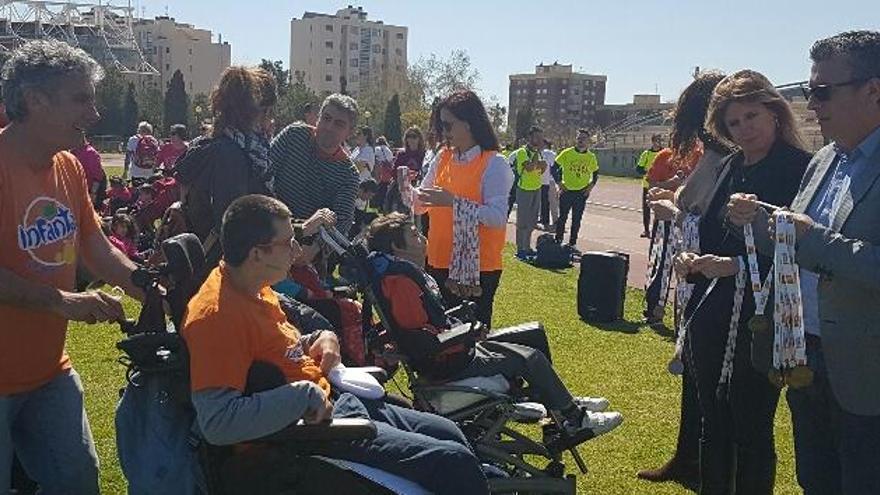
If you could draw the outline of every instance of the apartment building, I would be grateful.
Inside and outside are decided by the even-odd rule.
[[[290,69],[293,79],[301,78],[307,87],[319,94],[326,92],[344,92],[356,97],[374,85],[384,88],[392,88],[399,85],[405,77],[407,68],[407,27],[389,25],[380,20],[369,20],[363,8],[349,6],[332,14],[305,12],[301,19],[291,19]]]
[[[515,122],[517,113],[527,108],[531,108],[535,117],[535,122],[545,128],[545,133],[563,135],[567,135],[569,130],[584,127],[590,128],[595,126],[598,112],[604,106],[607,79],[606,75],[597,75],[574,72],[571,64],[565,65],[554,62],[552,65],[538,64],[533,74],[515,74],[509,76],[509,122]]]
[[[173,17],[161,16],[152,19],[139,19],[134,22],[133,27],[135,38],[146,59],[159,73],[158,77],[141,79],[140,85],[154,85],[164,92],[176,70],[180,70],[183,76],[186,90],[190,97],[200,94],[210,94],[223,71],[230,66],[231,56],[231,45],[227,42],[223,42],[220,36],[215,43],[211,30],[197,28],[192,25],[176,22]]]

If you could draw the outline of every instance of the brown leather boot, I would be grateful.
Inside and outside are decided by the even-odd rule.
[[[660,468],[638,471],[637,478],[652,482],[663,482],[672,481],[689,488],[698,486],[699,482],[699,465],[695,463],[689,463],[672,458]]]

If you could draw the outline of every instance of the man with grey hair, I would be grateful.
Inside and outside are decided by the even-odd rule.
[[[125,157],[123,175],[124,178],[128,178],[137,150],[138,143],[143,136],[152,135],[153,133],[153,127],[148,121],[141,121],[138,125],[136,133],[128,139],[125,149]]]
[[[792,416],[798,481],[806,494],[880,494],[880,339],[880,319],[877,312],[880,299],[880,31],[851,31],[817,41],[811,49],[812,69],[808,87],[803,88],[810,109],[814,110],[823,133],[832,143],[818,151],[811,162],[792,205],[797,241],[796,259],[800,267],[807,363],[813,375],[811,385],[800,389],[788,388],[787,397]],[[768,220],[752,195],[733,195],[729,207],[729,219],[740,225],[754,220],[757,227]]]
[[[85,412],[81,382],[64,350],[68,321],[119,321],[125,316],[119,299],[97,291],[73,293],[77,263],[81,260],[87,269],[101,279],[124,288],[130,295],[143,296],[130,280],[135,265],[109,243],[90,204],[84,170],[67,150],[82,144],[84,131],[100,119],[95,106],[95,85],[103,75],[99,65],[83,51],[57,41],[33,41],[16,50],[2,68],[4,100],[11,123],[0,132],[0,323],[0,494],[9,490],[12,456],[15,451],[28,475],[47,493],[98,494],[98,460]]]
[[[359,110],[356,101],[348,95],[332,94],[325,99],[321,107],[316,128],[300,122],[288,126],[275,137],[271,144],[269,156],[275,179],[276,196],[290,209],[295,218],[307,219],[323,207],[335,213],[337,220],[337,229],[346,234],[353,223],[358,181],[357,170],[342,145],[352,134],[356,124]]]

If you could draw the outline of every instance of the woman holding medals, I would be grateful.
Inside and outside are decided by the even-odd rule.
[[[680,95],[674,113],[671,149],[676,156],[692,156],[697,149],[703,150],[699,160],[682,186],[675,191],[658,188],[650,190],[650,206],[658,220],[672,221],[675,231],[692,237],[696,229],[692,228],[706,208],[719,175],[722,159],[732,151],[728,145],[709,132],[705,127],[706,114],[714,88],[725,76],[718,71],[704,71],[697,75],[694,80]],[[670,365],[671,371],[682,376],[681,410],[678,435],[674,455],[660,468],[638,471],[638,478],[649,481],[658,482],[673,481],[688,487],[696,487],[699,481],[699,445],[701,418],[694,378],[682,349],[686,334],[682,330],[682,322],[689,316],[682,311],[690,297],[699,297],[699,293],[693,296],[692,285],[681,280],[677,283],[675,298],[676,312],[675,325],[679,333],[674,357]],[[674,252],[686,250],[699,252],[698,238],[693,243],[676,234]]]
[[[685,350],[696,382],[700,407],[703,417],[700,451],[701,494],[732,493],[751,495],[772,494],[774,484],[776,459],[773,434],[773,421],[780,391],[768,379],[770,322],[765,314],[772,314],[772,307],[766,304],[770,286],[765,282],[771,271],[772,259],[757,252],[741,230],[726,221],[726,204],[733,193],[748,193],[771,205],[788,205],[794,197],[811,155],[805,151],[789,106],[765,76],[752,70],[741,70],[723,79],[714,90],[705,125],[720,138],[737,146],[739,150],[724,158],[719,178],[698,227],[700,254],[684,252],[676,257],[676,271],[696,285],[686,311],[689,315]]]

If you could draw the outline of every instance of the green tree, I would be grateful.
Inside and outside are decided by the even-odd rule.
[[[188,125],[189,109],[189,98],[185,90],[185,84],[183,76],[180,70],[176,70],[172,76],[165,94],[164,103],[164,122],[166,126],[177,124]],[[164,132],[157,132],[157,134],[164,134]],[[163,131],[168,131],[163,127]]]
[[[164,128],[163,110],[164,108],[164,98],[161,90],[153,86],[144,86],[139,89],[136,94],[139,113],[139,120],[148,122],[153,125],[154,129],[159,130]]]
[[[189,122],[196,128],[207,118],[211,116],[210,100],[207,94],[201,93],[197,93],[192,99],[189,110]],[[192,135],[196,135],[198,129],[194,129],[189,133]]]
[[[531,108],[527,107],[519,112],[515,115],[515,139],[518,141],[525,139],[527,137],[529,128],[535,124],[535,117]]]
[[[420,58],[408,71],[408,78],[414,86],[421,90],[423,102],[429,105],[435,98],[444,97],[456,90],[465,89],[474,90],[479,79],[479,72],[473,67],[467,51],[458,49],[450,52],[448,58],[442,58],[433,53],[426,57]]]
[[[402,146],[401,111],[399,95],[395,93],[388,102],[385,110],[384,119],[384,135],[391,145]]]
[[[302,119],[304,107],[308,104],[318,105],[321,101],[318,95],[306,86],[301,75],[299,76],[279,98],[278,102],[275,109],[275,117],[276,129],[279,131],[289,124]]]
[[[290,88],[291,84],[290,85],[289,71],[283,68],[283,62],[279,60],[273,61],[266,59],[262,59],[259,67],[272,74],[276,81],[279,96],[285,95]]]
[[[139,115],[139,109],[137,100],[135,87],[133,83],[129,83],[126,92],[122,106],[121,117],[121,122],[122,126],[121,131],[121,135],[126,136],[133,135],[136,131]]]
[[[99,135],[125,135],[122,108],[126,85],[123,76],[116,68],[111,67],[106,69],[104,79],[96,86],[96,106],[102,118],[92,129],[92,133]]]

